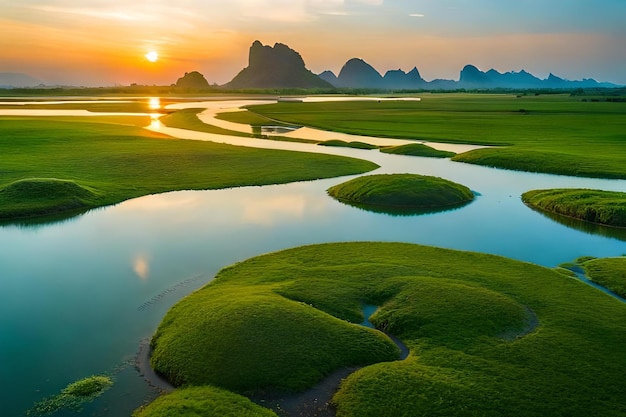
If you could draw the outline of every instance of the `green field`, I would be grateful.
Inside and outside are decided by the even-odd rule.
[[[368,210],[405,214],[418,214],[439,211],[459,207],[470,202],[474,199],[474,195],[470,189],[462,185],[437,177],[408,174],[381,174],[375,175],[362,176],[332,187],[327,190],[328,194],[341,202]]]
[[[626,414],[625,355],[621,354],[626,343],[626,305],[558,271],[495,256],[398,243],[339,243],[302,247],[257,257],[223,269],[212,283],[176,304],[163,320],[152,342],[154,349],[153,366],[178,384],[212,384],[243,393],[259,388],[303,389],[337,367],[377,360],[391,360],[396,354],[380,335],[350,323],[361,323],[363,303],[381,306],[369,321],[402,339],[412,352],[406,360],[380,363],[363,368],[346,379],[334,399],[338,416],[526,416],[622,416]]]
[[[523,202],[532,208],[588,222],[614,227],[626,228],[626,193],[584,189],[549,189],[547,190],[534,190],[526,192],[522,196]]]
[[[0,171],[0,218],[5,220],[79,212],[90,208],[113,204],[135,197],[174,190],[213,189],[251,185],[261,185],[322,178],[360,173],[375,169],[376,165],[370,162],[347,158],[314,154],[246,148],[208,142],[175,139],[132,126],[122,126],[106,123],[92,123],[90,118],[64,118],[62,122],[49,118],[12,117],[0,117],[0,153],[2,160]],[[98,121],[108,120],[102,116]]]
[[[359,101],[312,103],[279,103],[270,105],[250,106],[250,110],[263,116],[289,123],[309,126],[333,131],[372,136],[415,139],[435,142],[495,145],[499,147],[472,151],[455,156],[452,160],[509,169],[579,176],[614,178],[626,178],[626,103],[584,101],[580,98],[567,95],[550,95],[528,96],[473,94],[424,94],[421,101]]]

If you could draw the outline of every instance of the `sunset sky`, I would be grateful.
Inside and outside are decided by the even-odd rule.
[[[411,70],[415,65],[427,81],[436,78],[458,79],[460,69],[469,62],[484,70],[494,68],[502,72],[525,69],[543,79],[551,72],[568,79],[592,78],[626,85],[626,0],[620,0],[215,0],[0,0],[0,72],[24,72],[49,84],[100,86],[131,83],[169,85],[186,72],[198,70],[211,82],[222,84],[229,81],[247,65],[248,49],[257,38],[264,44],[285,43],[302,55],[309,69],[316,73],[329,69],[337,74],[347,60],[354,57],[362,58],[382,73],[390,69]],[[151,63],[145,55],[153,50],[159,58]]]

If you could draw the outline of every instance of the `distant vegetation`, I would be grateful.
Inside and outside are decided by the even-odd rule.
[[[180,389],[158,398],[150,404],[136,411],[132,417],[259,417],[276,417],[275,413],[271,411],[253,403],[247,398],[225,390],[209,386],[199,386]]]
[[[6,220],[64,213],[70,214],[90,208],[112,204],[134,197],[175,190],[212,189],[251,185],[261,185],[332,177],[366,172],[378,167],[370,162],[348,158],[316,154],[246,148],[208,142],[172,139],[166,136],[135,127],[91,122],[84,118],[72,122],[24,117],[0,117],[0,154],[2,158],[2,169],[0,173],[0,219]]]
[[[570,277],[549,269],[496,256],[398,243],[338,243],[303,247],[256,257],[223,269],[212,283],[176,304],[164,318],[153,339],[153,366],[177,384],[198,385],[209,383],[241,393],[263,388],[302,390],[340,366],[395,358],[394,347],[378,334],[353,324],[363,321],[362,304],[381,306],[369,321],[403,340],[412,352],[406,360],[379,363],[362,369],[347,378],[334,398],[338,416],[471,416],[498,417],[512,413],[527,417],[566,415],[573,417],[601,416],[616,417],[626,414],[626,385],[622,384],[626,369],[626,356],[620,354],[626,341],[626,306]]]
[[[368,210],[394,213],[399,214],[415,214],[439,211],[460,206],[474,200],[474,195],[470,189],[464,186],[441,178],[411,174],[381,174],[377,175],[362,176],[327,189],[329,195],[342,202]]]
[[[585,271],[588,278],[600,285],[605,287],[626,300],[626,254],[625,256],[613,258],[595,258],[585,261],[581,264]]]
[[[589,222],[615,227],[626,227],[626,193],[584,189],[550,189],[546,190],[533,190],[523,194],[522,199],[528,206],[552,213],[570,217]]]
[[[282,103],[250,107],[253,111],[272,119],[328,130],[370,136],[405,138],[436,142],[499,145],[493,148],[481,149],[457,155],[452,160],[502,168],[567,175],[609,178],[626,178],[626,102],[582,101],[580,97],[561,94],[546,95],[432,94],[424,94],[421,101],[381,101],[306,103]]]
[[[411,144],[396,146],[392,146],[381,148],[380,152],[392,154],[414,156],[428,157],[439,158],[448,158],[452,157],[456,155],[456,153],[452,152],[438,150],[423,144]]]

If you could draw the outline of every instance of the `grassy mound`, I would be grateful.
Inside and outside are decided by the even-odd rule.
[[[73,181],[50,178],[29,178],[12,182],[0,189],[0,206],[12,207],[13,213],[5,211],[6,217],[31,216],[45,215],[51,213],[84,210],[95,205],[98,200],[98,193]]]
[[[396,213],[419,213],[434,212],[460,206],[473,200],[474,195],[469,188],[441,178],[411,174],[383,174],[359,177],[349,181],[327,189],[329,195],[344,203],[369,210]]]
[[[0,153],[2,160],[0,177],[0,221],[43,215],[51,215],[118,203],[124,200],[145,195],[178,190],[214,189],[240,186],[274,184],[331,177],[366,172],[377,167],[372,162],[329,155],[247,148],[201,141],[178,140],[137,127],[88,122],[86,118],[72,122],[24,117],[16,118],[0,118]]]
[[[365,149],[369,150],[378,148],[378,146],[358,141],[353,141],[349,142],[341,140],[329,140],[327,141],[320,142],[317,144],[321,146],[340,147],[345,147],[359,149]]]
[[[593,223],[614,227],[626,227],[626,193],[584,189],[550,189],[546,190],[533,190],[523,194],[522,199],[527,206],[548,212],[566,216]]]
[[[150,404],[136,411],[133,417],[238,417],[276,417],[275,413],[253,403],[246,398],[225,390],[209,386],[200,386],[181,389],[160,397]]]
[[[621,297],[626,299],[626,257],[620,257],[618,258],[603,258],[587,260],[581,264],[585,271],[588,278],[598,284],[603,286]]]
[[[456,153],[452,152],[437,150],[426,145],[417,143],[415,144],[408,144],[404,145],[381,148],[380,151],[384,153],[401,155],[416,156],[426,157],[441,158],[448,158],[452,157],[456,155]]]
[[[368,343],[367,352],[378,346],[387,351],[386,343],[342,320],[360,321],[363,303],[381,306],[370,320],[379,328],[389,330],[408,345],[412,352],[406,360],[369,365],[346,378],[334,399],[339,416],[500,416],[513,414],[527,416],[623,416],[626,412],[626,385],[622,384],[626,368],[626,356],[620,354],[626,341],[626,305],[557,271],[496,256],[398,243],[338,243],[302,247],[253,258],[222,270],[213,282],[176,305],[165,317],[152,343],[156,349],[153,366],[180,382],[189,375],[204,380],[217,373],[216,384],[241,386],[252,377],[255,384],[266,383],[265,371],[277,376],[277,384],[294,381],[293,374],[325,374],[328,360],[339,366],[355,361],[361,352],[358,344]]]
[[[219,279],[215,283],[189,297],[170,310],[152,340],[154,350],[151,359],[154,369],[165,376],[175,385],[214,385],[241,392],[264,388],[273,388],[282,391],[300,391],[312,385],[334,370],[343,367],[396,359],[399,354],[396,346],[380,333],[343,321],[304,303],[287,299],[275,293],[273,285],[222,284]]]

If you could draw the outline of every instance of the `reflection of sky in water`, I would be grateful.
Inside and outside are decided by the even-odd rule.
[[[141,254],[136,256],[133,260],[133,270],[137,276],[142,280],[148,280],[150,270],[147,256],[145,254]]]

